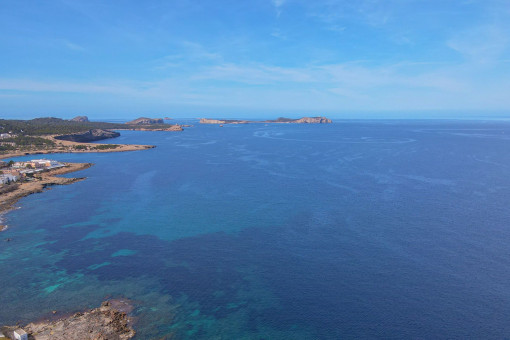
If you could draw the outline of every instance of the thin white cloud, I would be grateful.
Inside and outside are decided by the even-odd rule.
[[[281,15],[282,11],[281,9],[284,4],[286,3],[286,0],[271,0],[272,5],[273,5],[276,10],[278,18]]]
[[[85,51],[86,49],[82,46],[78,44],[65,40],[63,42],[64,46],[71,50],[81,52]]]
[[[133,87],[117,82],[103,82],[91,83],[72,81],[49,81],[25,79],[0,79],[0,90],[31,92],[46,92],[69,93],[89,93],[120,94],[134,94],[138,91]]]
[[[315,18],[324,25],[326,29],[337,32],[343,32],[347,27],[348,23],[352,21],[376,27],[380,27],[385,25],[392,20],[393,15],[391,11],[392,6],[388,6],[388,0],[383,1],[379,0],[338,1],[323,1],[306,3],[307,11],[308,15]]]
[[[281,30],[277,29],[275,29],[275,31],[274,29],[272,33],[271,31],[271,36],[272,36],[279,39],[286,40],[287,38],[286,34],[282,33]]]
[[[176,44],[176,50],[175,54],[169,54],[156,59],[151,62],[154,65],[152,69],[159,70],[172,69],[198,62],[206,64],[211,63],[218,63],[223,61],[223,56],[219,53],[210,51],[202,45],[191,41],[181,41]]]
[[[503,74],[491,78],[490,82],[484,82],[485,73],[473,63],[440,63],[406,62],[384,65],[374,65],[368,62],[363,62],[285,67],[252,63],[248,65],[221,62],[192,71],[168,76],[157,81],[101,80],[87,82],[15,79],[0,79],[0,91],[20,92],[28,98],[39,93],[74,93],[86,96],[117,98],[126,103],[139,101],[151,105],[198,104],[213,107],[240,107],[248,109],[275,109],[332,110],[336,109],[363,110],[389,110],[398,109],[415,110],[438,109],[502,109],[510,107],[510,76]]]
[[[358,63],[345,63],[339,64],[315,65],[304,67],[289,68],[256,64],[248,65],[226,64],[217,65],[195,75],[192,79],[197,80],[225,81],[242,84],[253,85],[261,85],[284,86],[288,83],[292,86],[337,88],[351,89],[348,91],[373,91],[378,88],[391,87],[429,88],[444,91],[458,92],[464,89],[464,79],[460,80],[453,75],[443,71],[435,70],[424,72],[419,72],[415,75],[407,75],[408,69],[413,68],[418,71],[424,67],[423,63],[401,63],[378,67],[372,67]],[[429,67],[435,66],[443,64],[430,64]]]
[[[495,24],[487,26],[479,26],[463,32],[457,33],[454,37],[447,41],[447,46],[460,53],[463,57],[472,62],[481,63],[490,63],[498,61],[509,49],[510,36],[510,27]]]
[[[285,4],[286,0],[271,0],[272,3],[274,7],[279,8],[283,6]]]

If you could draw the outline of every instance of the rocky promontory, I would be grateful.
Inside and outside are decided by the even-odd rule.
[[[275,120],[256,121],[242,120],[211,119],[205,118],[200,119],[199,124],[237,124],[260,123],[284,123],[307,124],[321,124],[332,123],[332,121],[325,117],[319,116],[317,117],[305,117],[297,119],[293,119],[281,117]]]
[[[297,119],[292,119],[281,117],[276,120],[272,120],[264,121],[267,123],[286,123],[307,124],[321,124],[332,123],[332,120],[329,119],[325,117],[319,116],[317,117],[305,117]]]
[[[125,124],[132,125],[145,125],[160,124],[164,124],[164,120],[160,118],[155,119],[151,118],[141,117],[139,118],[128,122]]]
[[[99,129],[94,129],[86,131],[72,134],[56,136],[53,138],[60,140],[71,141],[73,142],[86,143],[105,139],[114,138],[120,136],[120,133],[114,131]]]
[[[158,125],[160,124],[156,125],[145,126],[141,125],[133,126],[130,129],[128,126],[127,130],[146,131],[183,131],[182,125],[174,124],[173,125],[167,124]]]
[[[251,123],[250,121],[242,120],[223,120],[215,119],[201,118],[199,122],[201,124],[244,124]]]
[[[67,317],[61,318],[55,321],[46,321],[31,323],[22,328],[28,335],[29,339],[40,340],[119,340],[127,340],[133,338],[135,333],[131,326],[131,320],[127,315],[132,309],[131,305],[123,300],[110,300],[102,303],[101,307],[84,312],[79,312]],[[11,336],[17,327],[4,327],[0,330],[7,336]]]
[[[89,122],[89,120],[87,116],[78,116],[72,119],[71,120],[71,121],[80,122]]]

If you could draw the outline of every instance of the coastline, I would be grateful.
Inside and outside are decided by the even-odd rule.
[[[92,163],[64,163],[65,167],[47,171],[40,174],[40,180],[34,180],[36,181],[12,184],[17,186],[15,189],[9,192],[0,195],[0,223],[2,215],[13,209],[13,205],[20,199],[29,195],[42,192],[50,186],[57,185],[67,185],[86,179],[86,177],[69,178],[61,177],[57,177],[55,176],[74,172],[86,169],[92,166]],[[7,225],[0,225],[0,232],[7,229]]]
[[[65,167],[42,172],[38,178],[34,181],[12,184],[14,187],[0,195],[0,232],[4,231],[9,227],[3,223],[3,215],[13,209],[13,205],[20,199],[29,195],[42,192],[48,187],[54,185],[68,185],[86,179],[85,177],[73,178],[56,177],[56,176],[86,169],[92,166],[92,163],[64,163]],[[55,143],[54,147],[42,149],[35,148],[26,150],[18,150],[7,153],[0,154],[0,160],[29,155],[41,155],[61,153],[100,153],[121,152],[145,150],[155,148],[155,145],[121,144],[104,144],[98,143],[78,142],[56,139],[60,135],[50,135],[48,136],[39,136]]]
[[[145,150],[155,148],[155,146],[151,145],[123,144],[116,144],[117,148],[97,149],[91,149],[92,147],[111,146],[111,144],[87,143],[83,143],[59,140],[55,139],[53,136],[48,138],[57,143],[57,146],[49,149],[38,149],[32,150],[16,151],[4,154],[0,154],[0,160],[3,159],[18,157],[28,155],[52,154],[59,153],[93,153],[116,152],[121,152]],[[76,149],[76,145],[81,148]]]

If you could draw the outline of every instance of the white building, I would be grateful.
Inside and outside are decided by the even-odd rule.
[[[10,182],[14,182],[18,180],[18,177],[14,175],[10,174],[0,174],[0,184],[6,184]]]
[[[32,160],[24,162],[16,162],[13,164],[13,168],[20,168],[41,169],[51,169],[65,166],[65,165],[59,162],[54,160],[42,159],[34,159],[36,160]]]
[[[16,329],[13,334],[14,334],[14,338],[18,340],[28,340],[28,334],[22,329]]]

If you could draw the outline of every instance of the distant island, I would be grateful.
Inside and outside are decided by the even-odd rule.
[[[161,118],[157,118],[155,119],[151,118],[141,117],[139,118],[128,122],[125,124],[132,125],[145,125],[160,124],[164,124],[164,120]]]
[[[319,116],[317,117],[305,117],[297,119],[293,119],[281,117],[275,120],[256,121],[244,120],[237,120],[217,119],[201,118],[199,122],[201,124],[238,124],[261,123],[283,123],[306,124],[323,124],[332,123],[332,121],[325,117]]]

